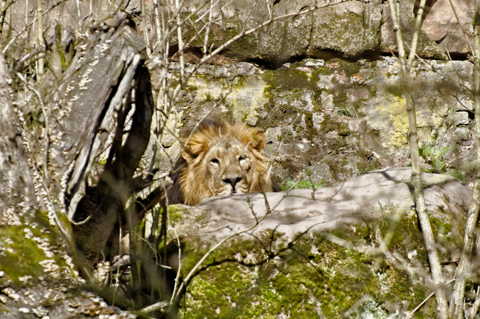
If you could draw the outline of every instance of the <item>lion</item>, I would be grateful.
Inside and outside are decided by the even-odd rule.
[[[265,137],[258,128],[251,128],[243,124],[232,124],[225,121],[205,120],[194,130],[190,129],[183,132],[183,141],[184,148],[172,174],[173,185],[169,193],[169,204],[181,203],[192,206],[197,205],[204,199],[212,196],[272,191],[272,184],[269,174],[268,160],[264,157],[263,152],[265,145]]]

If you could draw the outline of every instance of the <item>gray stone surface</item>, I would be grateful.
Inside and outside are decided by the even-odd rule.
[[[50,283],[20,289],[8,287],[0,290],[0,316],[5,319],[15,319],[20,318],[24,319],[47,318],[55,319],[72,318],[105,318],[128,319],[136,318],[134,315],[115,306],[110,306],[101,298],[92,293],[79,291],[77,287],[69,287],[66,285],[54,285]]]
[[[242,60],[260,59],[277,66],[290,59],[300,56],[323,58],[332,55],[354,57],[364,54],[396,51],[395,37],[393,31],[388,3],[380,0],[362,1],[349,1],[339,4],[332,4],[327,0],[316,1],[319,6],[330,5],[301,16],[291,17],[277,21],[233,44],[224,52],[227,56]],[[463,33],[471,40],[473,36],[471,21],[473,14],[473,2],[468,0],[453,0],[460,22],[460,26],[457,22],[448,0],[438,0],[426,16],[419,39],[418,52],[423,57],[447,58],[443,51],[447,50],[454,54],[467,54],[470,49]],[[238,1],[220,0],[213,7],[213,23],[210,39],[217,47],[235,35],[255,27],[269,20],[270,16],[265,1],[246,0]],[[118,4],[102,1],[66,1],[45,15],[45,25],[54,25],[58,23],[65,29],[87,26],[95,22],[104,21],[108,25],[110,15],[118,10]],[[272,16],[276,17],[296,13],[313,5],[311,0],[283,0],[270,2]],[[25,2],[19,1],[13,4],[11,10],[17,12],[28,12],[27,18],[23,15],[15,16],[8,26],[15,30],[21,30],[27,20],[31,22],[34,17],[36,5],[34,1],[28,2],[29,8],[25,9]],[[410,41],[414,24],[413,1],[401,1],[401,23],[406,42]],[[203,6],[205,0],[187,0],[184,12],[191,12],[200,8],[198,24],[206,23],[208,15],[202,16],[210,6]],[[140,1],[128,1],[127,13],[138,13],[141,7]],[[56,28],[47,28],[45,38],[51,43]],[[44,1],[44,9],[48,9],[56,4],[55,0]],[[203,46],[203,40],[197,39],[190,46],[199,48]],[[147,15],[151,14],[153,5],[146,3]],[[155,26],[148,24],[147,28],[153,37]],[[32,44],[36,41],[35,36],[25,39]],[[139,32],[144,27],[139,24]]]
[[[313,25],[310,44],[307,53],[310,56],[322,56],[322,50],[330,50],[343,53],[347,56],[356,56],[365,52],[377,50],[380,43],[380,39],[381,11],[382,7],[380,1],[373,1],[367,4],[359,1],[344,3],[327,8],[315,11],[313,15]]]
[[[201,205],[189,209],[189,213],[185,215],[183,223],[177,225],[177,232],[191,236],[218,241],[255,225],[257,220],[262,220],[243,236],[259,236],[263,231],[275,229],[278,233],[283,234],[282,240],[289,241],[299,234],[310,232],[319,232],[331,230],[348,223],[368,222],[368,218],[377,218],[375,212],[387,207],[402,210],[410,210],[414,207],[413,188],[411,182],[411,168],[389,168],[368,173],[350,179],[338,186],[318,189],[297,189],[278,193],[256,194],[212,197],[203,201]],[[447,211],[455,215],[466,215],[467,206],[471,198],[471,189],[451,176],[424,173],[422,177],[427,208],[430,212]]]

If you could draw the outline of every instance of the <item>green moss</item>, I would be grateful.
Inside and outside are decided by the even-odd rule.
[[[265,231],[254,239],[238,239],[226,244],[208,258],[202,270],[189,285],[187,294],[182,304],[182,315],[191,318],[276,318],[281,313],[289,314],[291,318],[319,318],[319,312],[327,318],[339,318],[348,311],[351,318],[361,318],[367,313],[374,313],[376,318],[384,318],[395,313],[406,301],[411,305],[418,305],[430,293],[423,279],[413,276],[398,268],[382,255],[361,252],[359,249],[347,248],[333,243],[321,234],[307,234],[290,243],[286,242],[282,234],[271,231]],[[386,208],[377,214],[380,218],[356,225],[346,226],[330,232],[355,247],[375,247],[379,245],[378,234],[387,242],[389,251],[400,255],[407,260],[411,258],[417,263],[428,265],[415,213],[398,212],[393,208]],[[186,274],[208,248],[193,240],[188,251],[184,265]],[[441,219],[446,226],[442,228],[442,235],[450,242],[455,228],[451,221],[441,218],[432,222],[437,229]],[[435,302],[432,298],[416,314],[415,318],[429,318],[434,314]],[[356,303],[362,299],[359,307]]]
[[[21,284],[20,277],[29,276],[37,277],[43,274],[43,267],[38,263],[46,258],[44,251],[39,248],[37,243],[30,239],[25,238],[24,227],[20,226],[10,226],[12,227],[0,228],[0,241],[8,247],[4,254],[0,255],[0,270],[4,271],[8,279],[12,280],[15,284],[19,285]]]
[[[168,208],[169,215],[169,219],[171,223],[175,223],[181,220],[183,216],[187,211],[188,210],[184,207],[180,205],[169,205]]]
[[[233,42],[223,53],[227,56],[231,56],[240,58],[252,58],[253,52],[257,52],[257,45],[254,35],[247,35]],[[221,30],[216,31],[221,33],[215,35],[215,46],[217,47],[224,44],[227,41],[240,34],[243,28],[243,23],[236,14],[232,20],[224,16],[222,11],[222,20],[229,25],[229,27]]]
[[[350,76],[353,74],[358,74],[360,71],[361,67],[362,66],[354,62],[351,62],[339,59],[333,59],[336,61],[340,62],[340,69],[346,72],[347,75]]]
[[[324,121],[321,123],[322,127],[321,131],[322,130],[325,134],[331,131],[338,131],[336,132],[345,131],[350,131],[348,127],[348,124],[341,122],[334,122],[327,113],[324,117]]]
[[[304,89],[308,88],[314,91],[314,92],[318,90],[316,83],[316,72],[310,73],[297,70],[296,68],[292,68],[288,70],[265,71],[262,75],[262,79],[267,83],[267,87],[265,94],[272,90],[279,91],[290,91],[293,93],[300,93],[304,91]]]
[[[316,73],[323,75],[328,75],[326,76],[333,74],[333,69],[326,67],[320,67],[316,69],[315,73]]]
[[[389,85],[386,87],[386,91],[391,94],[397,97],[401,97],[400,98],[404,95],[405,91],[404,87],[401,85]]]
[[[60,241],[58,233],[50,227],[47,221],[46,213],[38,211],[35,214],[36,217],[26,225],[25,224],[5,227],[0,227],[0,241],[3,251],[0,255],[0,270],[5,271],[5,276],[0,279],[0,286],[9,280],[16,285],[24,285],[21,279],[22,277],[31,276],[29,283],[37,282],[40,276],[45,275],[43,266],[39,263],[47,259],[53,259],[59,267],[65,267],[66,265],[63,259],[56,255],[51,256],[47,256],[44,250],[38,246],[47,244],[55,247]]]
[[[338,107],[341,106],[345,106],[347,101],[347,97],[345,93],[346,92],[337,92],[334,97],[333,100],[334,105]]]
[[[174,226],[177,222],[181,221],[183,217],[187,210],[181,205],[169,205],[168,208],[168,218],[170,225]],[[145,232],[145,228],[146,218],[143,218],[138,225],[136,229],[137,233],[144,234]],[[157,213],[159,214],[157,215],[161,217],[163,212],[163,208],[161,206],[157,211],[148,213],[149,215]],[[158,227],[158,233],[160,230],[161,226],[159,222]]]

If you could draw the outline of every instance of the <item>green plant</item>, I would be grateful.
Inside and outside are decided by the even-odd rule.
[[[339,107],[335,106],[335,110],[336,110],[338,115],[345,115],[345,116],[349,117],[351,116],[350,111],[350,110],[347,106],[343,106]]]
[[[452,149],[450,146],[448,146],[437,148],[431,146],[427,146],[419,149],[419,155],[424,158],[426,162],[430,164],[432,168],[423,171],[428,172],[433,172],[437,173],[441,172],[444,173],[446,172],[445,161],[442,160],[444,155]]]

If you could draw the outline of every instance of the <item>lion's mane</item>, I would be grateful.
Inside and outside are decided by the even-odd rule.
[[[263,152],[265,145],[265,137],[258,128],[250,128],[243,124],[231,124],[225,121],[205,120],[195,129],[186,129],[182,135],[184,148],[180,157],[175,166],[172,176],[173,184],[168,197],[170,204],[181,203],[189,205],[197,205],[204,199],[212,196],[239,193],[272,192],[272,184],[269,175],[269,169],[268,160],[264,157]]]

